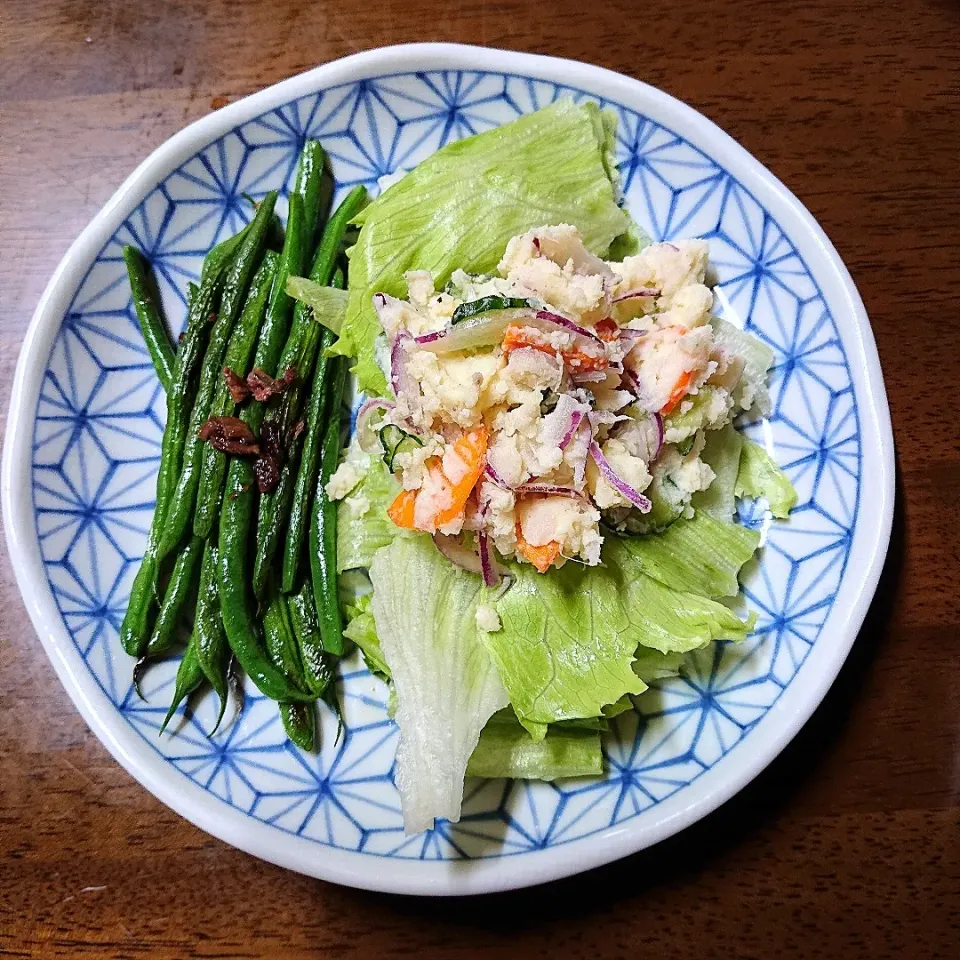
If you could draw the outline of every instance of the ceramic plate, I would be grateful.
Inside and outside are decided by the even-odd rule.
[[[31,618],[65,688],[106,748],[153,794],[203,829],[258,857],[338,883],[405,893],[460,894],[514,888],[576,873],[648,846],[697,820],[739,790],[782,749],[818,704],[846,657],[873,595],[889,539],[894,475],[891,427],[875,345],[861,300],[837,253],[809,213],[773,176],[713,124],[682,103],[640,82],[586,64],[455,45],[414,45],[371,51],[320,67],[213,113],[171,138],[137,169],[73,245],[45,290],[29,330],[17,369],[3,465],[3,501],[11,559]],[[159,277],[168,318],[183,323],[187,282],[198,277],[204,252],[249,219],[248,195],[291,183],[298,150],[307,135],[321,140],[332,160],[340,194],[359,182],[376,192],[381,178],[413,166],[446,143],[498,125],[564,96],[594,99],[618,115],[618,157],[626,206],[654,238],[707,237],[724,315],[763,338],[775,352],[772,416],[749,430],[772,450],[800,492],[799,507],[785,525],[743,505],[741,521],[762,528],[766,544],[745,583],[746,598],[758,617],[755,633],[743,645],[720,644],[699,656],[687,677],[666,683],[643,699],[643,713],[622,718],[605,744],[605,778],[546,783],[467,781],[462,821],[406,838],[392,775],[398,730],[387,717],[385,688],[353,660],[341,676],[346,728],[338,743],[328,714],[320,753],[306,755],[286,741],[274,706],[249,690],[242,718],[211,738],[213,695],[175,723],[176,736],[157,735],[173,687],[174,662],[150,670],[143,701],[130,689],[131,662],[120,649],[117,634],[151,515],[165,402],[135,322],[120,247],[131,242],[147,252]]]

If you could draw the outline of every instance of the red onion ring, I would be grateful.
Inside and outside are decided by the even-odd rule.
[[[647,287],[626,293],[614,298],[612,302],[617,303],[632,299],[643,298],[655,298],[661,296],[661,292],[660,288]]]
[[[516,488],[516,493],[520,495],[534,495],[563,496],[581,499],[585,499],[584,495],[579,491],[571,487],[561,485],[545,483],[541,483],[535,481],[525,483]]]
[[[415,337],[414,342],[419,345],[423,345],[433,343],[445,337],[447,333],[447,329],[443,329]]]
[[[477,533],[478,550],[482,576],[485,587],[494,587],[499,585],[501,577],[500,569],[493,555],[488,536],[483,530]]]
[[[655,450],[650,459],[651,464],[658,457],[664,445],[665,435],[663,418],[659,412],[653,412],[652,417],[656,426],[657,436],[657,445]]]
[[[576,433],[585,414],[579,410],[574,410],[571,417],[571,421],[570,425],[560,441],[559,446],[561,450],[565,449]]]
[[[369,422],[377,408],[387,412],[395,408],[395,404],[382,398],[372,398],[365,401],[358,410],[355,425],[355,435],[360,448],[366,453],[376,452],[376,436],[369,428]]]
[[[500,475],[491,464],[487,461],[484,466],[484,472],[485,476],[498,486],[507,490],[512,490],[512,488]]]
[[[616,472],[604,456],[599,446],[595,440],[591,440],[589,451],[601,473],[610,485],[642,513],[649,513],[652,508],[652,504],[650,500],[619,477]]]
[[[536,311],[536,320],[547,323],[576,334],[603,346],[603,342],[597,335],[576,323],[568,318],[543,310]]]
[[[568,458],[574,469],[574,486],[578,488],[582,487],[585,479],[586,463],[590,444],[592,437],[591,427],[588,418],[584,416],[573,440],[574,446],[571,450]]]
[[[405,397],[409,400],[419,395],[419,387],[405,368],[408,357],[407,345],[413,342],[413,338],[407,330],[400,330],[395,338],[392,346],[390,358],[390,377],[391,387],[397,399]]]

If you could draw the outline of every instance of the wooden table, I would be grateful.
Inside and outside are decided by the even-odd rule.
[[[797,193],[837,244],[863,295],[877,335],[900,453],[898,505],[889,560],[872,611],[844,671],[822,707],[782,757],[733,801],[679,838],[587,876],[516,894],[459,902],[418,901],[337,888],[266,865],[207,836],[162,806],[111,759],[70,705],[30,626],[4,555],[0,577],[0,954],[15,956],[128,957],[422,956],[855,958],[960,956],[960,426],[957,364],[960,359],[960,29],[957,4],[942,0],[788,3],[759,0],[641,5],[619,1],[584,6],[531,0],[363,2],[121,2],[117,0],[3,0],[0,16],[0,400],[5,410],[19,345],[41,290],[68,245],[143,156],[186,123],[219,105],[317,64],[370,46],[427,39],[468,41],[581,58],[642,78],[686,100],[720,124]]]

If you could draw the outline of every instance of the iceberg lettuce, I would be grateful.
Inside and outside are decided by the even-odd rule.
[[[784,520],[797,502],[797,493],[789,479],[781,468],[774,462],[762,447],[752,441],[746,440],[741,451],[735,489],[736,495],[740,497],[761,498],[766,501],[774,517]]]
[[[378,638],[372,608],[372,594],[364,594],[345,609],[348,620],[343,632],[346,637],[357,645],[370,672],[385,681],[390,679],[390,670]]]
[[[599,731],[569,726],[552,725],[541,740],[535,740],[520,724],[511,710],[501,710],[489,720],[467,765],[467,775],[479,777],[554,780],[565,777],[602,775],[603,763]]]
[[[431,827],[436,817],[459,820],[466,765],[490,716],[508,704],[507,695],[477,629],[474,614],[485,592],[479,577],[458,569],[442,556],[428,537],[400,537],[376,552],[369,571],[374,590],[372,608],[382,652],[390,669],[397,697],[396,720],[400,730],[395,779],[401,798],[406,832],[415,834]]]
[[[735,486],[739,467],[743,437],[730,423],[723,428],[707,432],[701,458],[714,470],[715,478],[707,489],[694,493],[690,503],[696,510],[728,523],[733,522],[736,516]]]
[[[616,546],[616,551],[628,553],[645,573],[669,588],[714,598],[735,596],[739,591],[738,572],[753,555],[759,544],[759,533],[748,528],[716,519],[708,513],[696,512],[692,519],[679,519],[659,535],[620,538]]]
[[[545,732],[542,725],[568,719],[597,717],[627,694],[640,694],[646,686],[632,666],[638,646],[669,654],[689,652],[717,639],[743,640],[753,623],[741,621],[730,609],[710,597],[736,594],[736,574],[755,549],[757,534],[743,528],[698,516],[682,522],[677,534],[664,542],[665,535],[633,538],[608,535],[603,548],[603,566],[587,567],[572,563],[541,576],[528,565],[514,564],[511,569],[517,581],[497,604],[503,629],[482,637],[492,655],[519,719],[535,737]]]

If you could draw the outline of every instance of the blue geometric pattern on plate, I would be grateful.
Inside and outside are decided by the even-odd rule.
[[[720,644],[695,656],[687,677],[664,683],[644,697],[642,714],[623,717],[605,743],[608,771],[603,780],[543,783],[468,781],[462,821],[405,838],[392,776],[397,730],[386,715],[385,690],[357,661],[348,662],[342,680],[346,730],[335,744],[335,725],[325,707],[323,749],[307,756],[286,741],[273,704],[249,689],[242,719],[208,739],[216,706],[209,694],[181,722],[178,736],[158,738],[157,729],[173,688],[174,662],[151,669],[142,702],[130,687],[130,660],[120,651],[117,632],[150,520],[165,402],[135,322],[121,256],[121,245],[132,242],[147,252],[158,275],[168,317],[182,324],[187,283],[199,275],[203,253],[250,218],[245,193],[256,197],[290,179],[304,136],[318,137],[331,155],[340,193],[359,182],[376,191],[379,178],[411,167],[447,142],[490,128],[566,95],[582,100],[581,92],[522,77],[485,73],[438,72],[397,75],[338,87],[295,101],[245,124],[190,159],[152,191],[100,253],[73,300],[50,357],[38,406],[33,461],[33,493],[38,534],[48,579],[68,632],[96,681],[131,725],[182,774],[249,816],[313,841],[378,856],[441,859],[515,854],[572,841],[639,815],[690,783],[746,739],[797,673],[820,634],[844,570],[858,511],[860,444],[856,403],[843,346],[817,283],[778,224],[726,170],[676,134],[617,104],[605,103],[619,114],[618,154],[626,205],[655,239],[705,236],[718,276],[722,312],[766,341],[774,351],[771,418],[747,429],[758,439],[769,442],[801,496],[789,525],[775,523],[756,505],[741,504],[741,520],[764,531],[765,548],[746,580],[747,603],[759,614],[755,633],[743,645]]]

